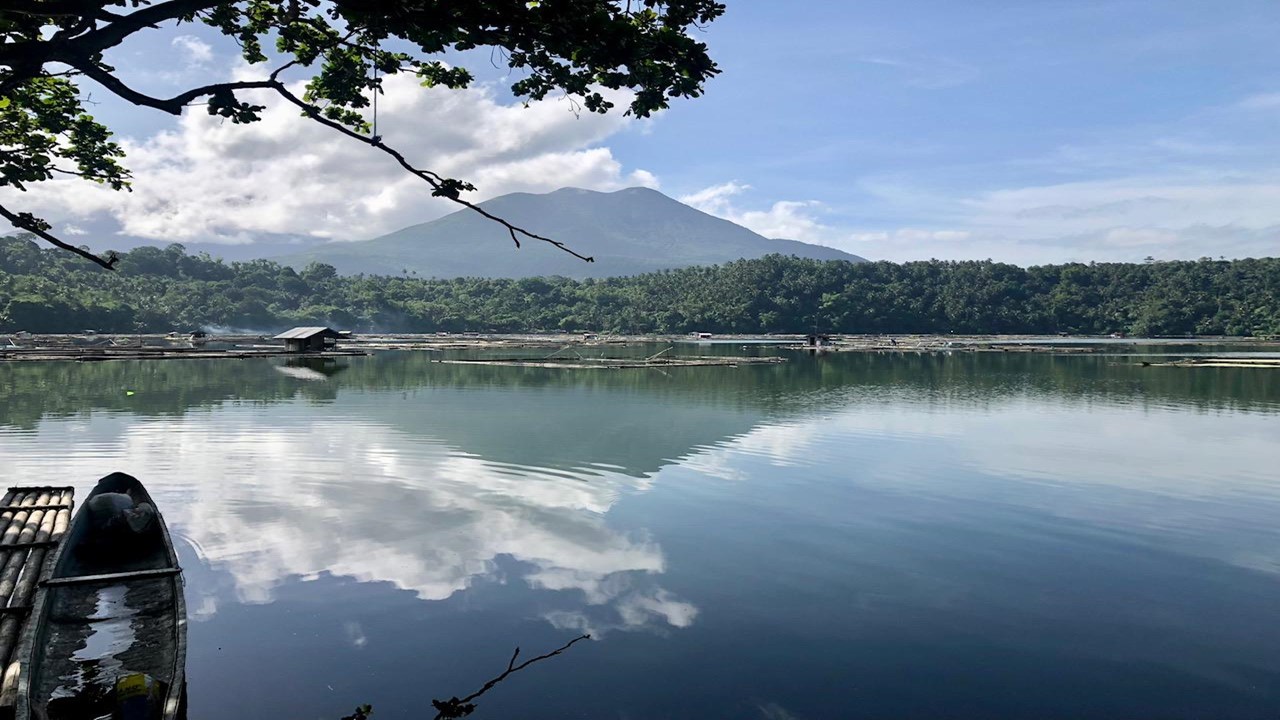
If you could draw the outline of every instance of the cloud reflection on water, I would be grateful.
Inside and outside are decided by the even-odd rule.
[[[624,534],[608,526],[605,515],[624,492],[646,489],[649,481],[615,473],[554,471],[492,463],[422,438],[412,438],[374,423],[328,419],[310,421],[302,414],[285,423],[278,413],[267,426],[252,413],[227,408],[215,424],[196,414],[166,423],[147,422],[125,426],[113,440],[95,443],[91,453],[75,453],[31,468],[18,452],[17,473],[73,477],[82,490],[104,468],[119,463],[145,478],[175,533],[189,537],[206,563],[232,577],[234,599],[249,603],[272,602],[276,587],[292,578],[312,579],[326,573],[369,582],[389,582],[426,600],[443,600],[483,579],[505,580],[495,561],[504,556],[517,560],[521,580],[532,588],[575,594],[582,609],[549,611],[547,617],[558,626],[602,629],[690,625],[698,611],[657,584],[666,562],[658,545],[643,534]],[[217,611],[216,597],[192,598],[193,618],[207,618]],[[52,435],[62,428],[49,423],[42,430]],[[55,446],[61,441],[47,436],[41,441]]]

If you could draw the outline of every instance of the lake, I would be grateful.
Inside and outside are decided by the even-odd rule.
[[[178,541],[190,614],[188,674],[192,718],[332,718],[372,702],[377,720],[432,717],[429,700],[470,693],[504,669],[516,645],[526,659],[588,632],[593,638],[513,676],[482,697],[476,718],[923,718],[927,717],[1276,718],[1280,698],[1280,370],[1138,367],[1133,356],[1008,353],[938,355],[794,354],[782,365],[624,370],[576,370],[431,364],[434,353],[388,353],[320,362],[276,359],[0,364],[0,450],[8,484],[74,484],[80,500],[102,474],[121,469],[144,480]],[[787,351],[755,346],[722,351],[768,355]]]

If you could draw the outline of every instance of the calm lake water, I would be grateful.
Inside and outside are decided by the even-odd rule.
[[[943,356],[838,354],[769,366],[582,371],[437,364],[425,353],[389,353],[320,364],[287,364],[282,359],[0,364],[0,448],[6,484],[75,484],[80,498],[110,470],[128,471],[145,481],[180,544],[191,618],[188,666],[191,718],[335,718],[368,701],[379,720],[431,717],[429,698],[468,694],[503,669],[516,645],[529,657],[589,631],[595,639],[512,677],[482,698],[477,718],[1224,718],[1277,718],[1280,703],[1280,370],[1137,368],[1132,357],[965,354]]]

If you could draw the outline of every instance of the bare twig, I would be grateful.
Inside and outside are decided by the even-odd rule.
[[[51,234],[41,226],[41,222],[29,213],[14,213],[0,204],[0,214],[11,222],[13,226],[31,233],[60,248],[69,251],[94,262],[109,270],[113,270],[115,264],[119,258],[113,253],[109,253],[106,259],[84,249],[62,241]]]
[[[585,634],[575,638],[556,650],[530,659],[518,665],[516,663],[520,653],[520,647],[516,648],[505,671],[488,681],[477,691],[461,699],[454,697],[447,701],[432,700],[432,704],[437,710],[436,720],[455,720],[471,714],[475,709],[474,701],[511,675],[533,664],[561,654],[580,641],[590,639],[590,635]]]

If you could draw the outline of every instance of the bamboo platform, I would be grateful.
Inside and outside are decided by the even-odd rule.
[[[771,356],[755,357],[735,357],[701,356],[686,358],[673,357],[625,358],[539,358],[467,359],[461,358],[432,360],[432,362],[446,364],[479,365],[572,369],[623,369],[720,366],[736,367],[742,365],[786,363],[785,358]]]
[[[1140,363],[1144,366],[1160,367],[1211,368],[1280,368],[1280,357],[1207,357],[1203,358],[1191,358],[1173,362],[1163,363]]]
[[[30,631],[31,603],[38,584],[47,575],[46,558],[67,531],[72,512],[74,489],[70,487],[12,487],[0,500],[0,667],[5,668],[0,689],[0,714],[11,713],[15,702],[20,666],[13,656],[23,634]]]
[[[365,356],[371,354],[365,350],[332,349],[314,352],[292,352],[282,349],[267,349],[257,348],[234,350],[226,350],[194,348],[125,347],[66,347],[0,348],[0,361],[46,361],[65,360],[87,362],[118,360],[162,359],[241,359],[271,357],[306,357]]]

